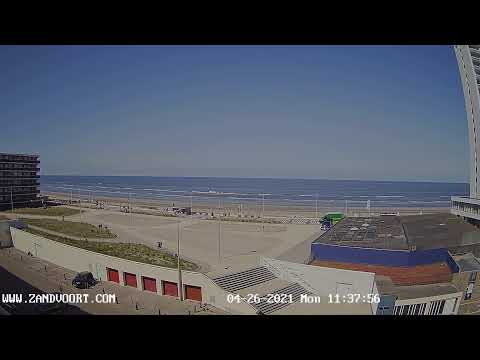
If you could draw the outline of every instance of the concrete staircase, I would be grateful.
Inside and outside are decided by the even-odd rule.
[[[274,292],[270,292],[267,294],[292,295],[292,303],[287,296],[287,302],[268,302],[268,299],[263,298],[259,303],[251,303],[255,308],[265,314],[270,314],[276,311],[299,301],[302,294],[313,295],[300,285],[296,283],[291,283],[291,284],[283,288],[275,290]]]
[[[215,283],[225,290],[231,293],[239,294],[242,298],[246,299],[251,295],[258,294],[259,301],[257,304],[251,298],[249,303],[256,309],[264,314],[271,314],[276,311],[299,301],[302,294],[313,295],[299,284],[283,280],[276,276],[265,267],[256,267],[254,268],[218,277],[213,279]],[[267,297],[268,294],[288,295],[283,299],[287,302],[281,302],[269,301]],[[290,299],[289,295],[292,295],[292,302],[289,301]]]
[[[225,290],[229,292],[234,293],[239,290],[263,283],[276,278],[276,276],[264,267],[257,267],[255,268],[231,274],[226,275],[219,277],[213,279],[215,283]]]

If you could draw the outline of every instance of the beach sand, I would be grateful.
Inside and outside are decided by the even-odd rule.
[[[241,209],[238,203],[226,200],[222,200],[221,205],[221,210],[219,213],[219,206],[203,201],[197,199],[191,202],[188,198],[181,200],[169,201],[153,199],[142,199],[132,198],[131,203],[132,207],[145,210],[145,211],[152,210],[162,211],[173,206],[178,207],[188,207],[192,204],[192,212],[215,214],[221,213],[230,216],[241,216],[251,218],[260,218],[262,215],[262,202],[254,203],[243,203]],[[328,207],[319,204],[316,210],[314,202],[308,205],[272,205],[265,202],[264,209],[264,217],[268,218],[285,217],[299,217],[312,218],[321,217],[328,212],[337,211],[341,212],[345,214],[346,206],[340,207],[336,206]],[[432,213],[442,213],[450,211],[448,207],[381,207],[374,204],[369,211],[364,204],[353,204],[348,205],[348,216],[377,216],[383,213],[398,213],[401,215],[414,215]],[[92,199],[104,202],[112,206],[127,206],[130,199],[123,197],[108,197],[96,196]],[[42,194],[47,195],[57,199],[70,200],[70,194],[64,193],[42,192]],[[85,205],[89,199],[88,195],[82,195],[80,198]],[[77,202],[80,197],[76,193],[72,199]]]

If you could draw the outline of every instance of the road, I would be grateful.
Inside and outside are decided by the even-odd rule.
[[[201,305],[196,302],[187,300],[183,301],[167,296],[163,296],[129,287],[123,286],[110,282],[101,282],[89,289],[77,289],[71,285],[75,272],[26,254],[14,248],[0,249],[0,294],[36,294],[60,292],[66,294],[75,294],[88,295],[89,301],[76,304],[78,309],[69,309],[68,314],[123,315],[170,315],[225,314],[225,312],[208,305]],[[18,314],[39,314],[39,310],[31,304],[18,304]],[[108,303],[96,302],[96,295],[113,294],[117,301]]]
[[[47,306],[38,304],[31,304],[23,302],[12,305],[13,304],[5,304],[2,300],[4,295],[11,294],[22,294],[23,301],[28,301],[28,294],[45,294],[45,292],[31,285],[8,271],[2,266],[0,266],[0,294],[2,295],[2,299],[0,299],[0,306],[4,309],[9,312],[13,310],[14,314],[25,315],[35,315],[44,313],[45,310],[47,310]],[[83,315],[88,314],[75,306],[70,306],[66,307],[63,307],[52,313],[60,313],[68,315]]]

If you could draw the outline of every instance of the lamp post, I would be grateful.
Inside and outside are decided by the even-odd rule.
[[[318,193],[316,193],[315,206],[315,217],[317,220],[318,216]]]
[[[11,187],[11,193],[10,191],[11,195],[10,193],[11,197],[10,195],[11,201],[11,208],[12,214],[14,210],[13,209],[13,184]]]
[[[131,193],[129,193],[128,206],[129,211],[130,213],[131,225],[133,225],[133,209],[131,205]]]
[[[83,219],[81,205],[81,200],[80,189],[79,192],[79,204],[80,218],[80,222],[83,222]]]
[[[262,221],[262,233],[264,230],[264,223],[265,207],[265,195],[270,195],[272,194],[268,194],[263,193],[259,195],[262,195],[262,215],[261,213]]]
[[[193,189],[191,190],[190,201],[190,212],[192,215],[193,211]]]
[[[218,218],[219,222],[218,223],[219,227],[218,236],[218,260],[220,264],[221,262],[221,213],[220,215],[221,207],[221,200],[219,197],[219,214]]]
[[[180,221],[178,221],[177,230],[177,258],[178,278],[178,287],[177,285],[179,300],[183,302],[182,285],[181,267],[180,264]]]

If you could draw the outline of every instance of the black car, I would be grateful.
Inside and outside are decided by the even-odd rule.
[[[79,272],[81,273],[77,273],[75,277],[72,281],[72,285],[76,287],[77,288],[86,289],[96,284],[96,281],[93,276],[91,272]]]

